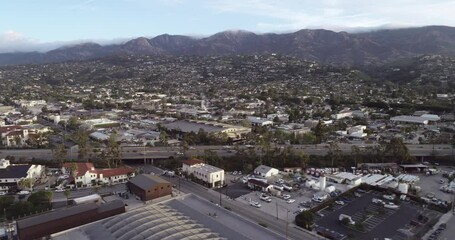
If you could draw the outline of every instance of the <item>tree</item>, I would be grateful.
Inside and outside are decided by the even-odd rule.
[[[44,204],[49,206],[52,200],[53,194],[51,191],[44,191],[42,190],[31,194],[28,198],[27,201],[31,202],[34,205],[40,205]]]
[[[70,169],[70,173],[73,178],[75,178],[77,176],[78,170],[78,166],[77,164],[73,162],[72,164],[71,162]]]
[[[34,180],[31,178],[23,178],[25,179],[21,179],[18,184],[21,189],[23,189],[27,188],[31,190],[32,192],[33,188]]]
[[[409,150],[402,140],[401,138],[392,138],[385,148],[385,153],[388,155],[393,157],[401,164],[405,163],[411,160],[411,156],[410,155]]]
[[[160,141],[163,145],[167,147],[168,145],[168,136],[166,132],[167,131],[161,130],[160,133],[159,137]]]
[[[78,158],[82,160],[84,160],[86,157],[89,151],[89,147],[88,143],[89,139],[89,135],[88,131],[82,128],[78,128],[75,132],[73,137],[75,141],[78,145]]]
[[[313,224],[314,219],[313,218],[313,214],[310,212],[312,211],[303,211],[303,212],[297,215],[295,219],[295,224],[306,229],[310,229]]]
[[[318,124],[315,126],[314,133],[316,137],[316,143],[318,144],[322,142],[326,133],[326,127],[324,123],[320,120],[319,120]]]
[[[58,145],[57,146],[53,151],[55,160],[61,164],[61,167],[63,167],[63,163],[65,158],[67,155],[67,151],[64,144],[63,143]]]
[[[330,157],[331,161],[331,166],[334,167],[334,162],[336,162],[338,163],[341,158],[341,154],[342,152],[337,142],[331,142],[329,146],[329,150],[327,154]]]
[[[361,155],[361,151],[359,147],[355,145],[352,145],[351,148],[351,154],[353,158],[354,162],[354,167],[357,167],[358,162],[360,161]]]
[[[71,191],[69,189],[65,189],[65,191],[63,193],[67,200],[66,202],[67,202],[68,205],[69,198],[71,194]]]
[[[115,167],[116,167],[120,164],[121,160],[121,150],[120,145],[117,141],[117,135],[116,133],[112,133],[109,137],[107,146],[107,150],[106,155],[108,159],[109,162]]]

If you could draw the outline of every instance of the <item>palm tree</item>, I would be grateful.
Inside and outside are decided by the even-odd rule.
[[[67,200],[66,203],[66,205],[68,205],[68,201],[71,194],[71,191],[69,189],[65,189],[65,191],[63,193]]]

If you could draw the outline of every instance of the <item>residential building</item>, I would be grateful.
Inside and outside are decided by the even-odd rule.
[[[130,179],[126,184],[126,185],[130,192],[134,194],[139,197],[142,201],[147,202],[160,197],[168,196],[172,194],[172,190],[171,183],[165,180],[160,177],[155,175],[145,174],[140,174]]]
[[[224,186],[225,182],[225,175],[224,170],[204,163],[200,160],[196,159],[192,159],[183,161],[182,171],[187,174],[191,175],[205,183],[208,186],[212,188],[215,187],[220,187]]]
[[[8,125],[10,126],[6,126],[0,127],[0,136],[2,143],[2,145],[9,147],[16,146],[22,146],[26,145],[26,142],[29,138],[29,133],[28,129],[25,129],[18,125]]]
[[[7,191],[11,188],[17,188],[19,182],[23,179],[31,179],[34,181],[41,177],[44,170],[44,166],[40,165],[29,165],[25,164],[15,165],[11,165],[9,160],[1,159],[0,162],[0,191]]]
[[[263,177],[269,177],[275,175],[276,175],[280,172],[279,171],[278,169],[263,165],[260,165],[254,169],[254,174]]]
[[[135,169],[127,167],[107,169],[95,169],[93,163],[85,162],[76,162],[74,163],[68,162],[63,164],[62,172],[71,176],[76,186],[81,187],[91,186],[97,184],[113,184],[126,182],[129,179],[135,175]],[[74,167],[74,172],[71,171]]]

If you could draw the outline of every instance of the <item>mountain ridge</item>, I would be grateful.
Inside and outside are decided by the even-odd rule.
[[[323,29],[303,29],[295,32],[279,34],[273,33],[261,34],[240,30],[220,32],[204,38],[194,38],[189,36],[164,34],[151,38],[139,37],[121,44],[103,45],[95,43],[83,43],[70,46],[65,46],[43,53],[36,52],[14,53],[6,53],[0,54],[0,65],[33,64],[86,60],[121,54],[138,55],[199,55],[203,56],[218,55],[267,54],[272,53],[295,56],[302,59],[320,62],[326,64],[354,66],[383,64],[401,58],[412,57],[429,54],[437,54],[449,56],[455,56],[455,28],[446,26],[424,26],[426,27],[395,29],[387,29],[358,33],[336,32]]]

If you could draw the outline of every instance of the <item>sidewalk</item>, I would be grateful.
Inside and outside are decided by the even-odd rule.
[[[422,239],[426,240],[431,235],[433,231],[437,230],[438,226],[443,223],[447,223],[446,224],[452,219],[454,214],[453,215],[452,211],[449,211],[449,212],[441,216],[439,220],[422,238]]]

